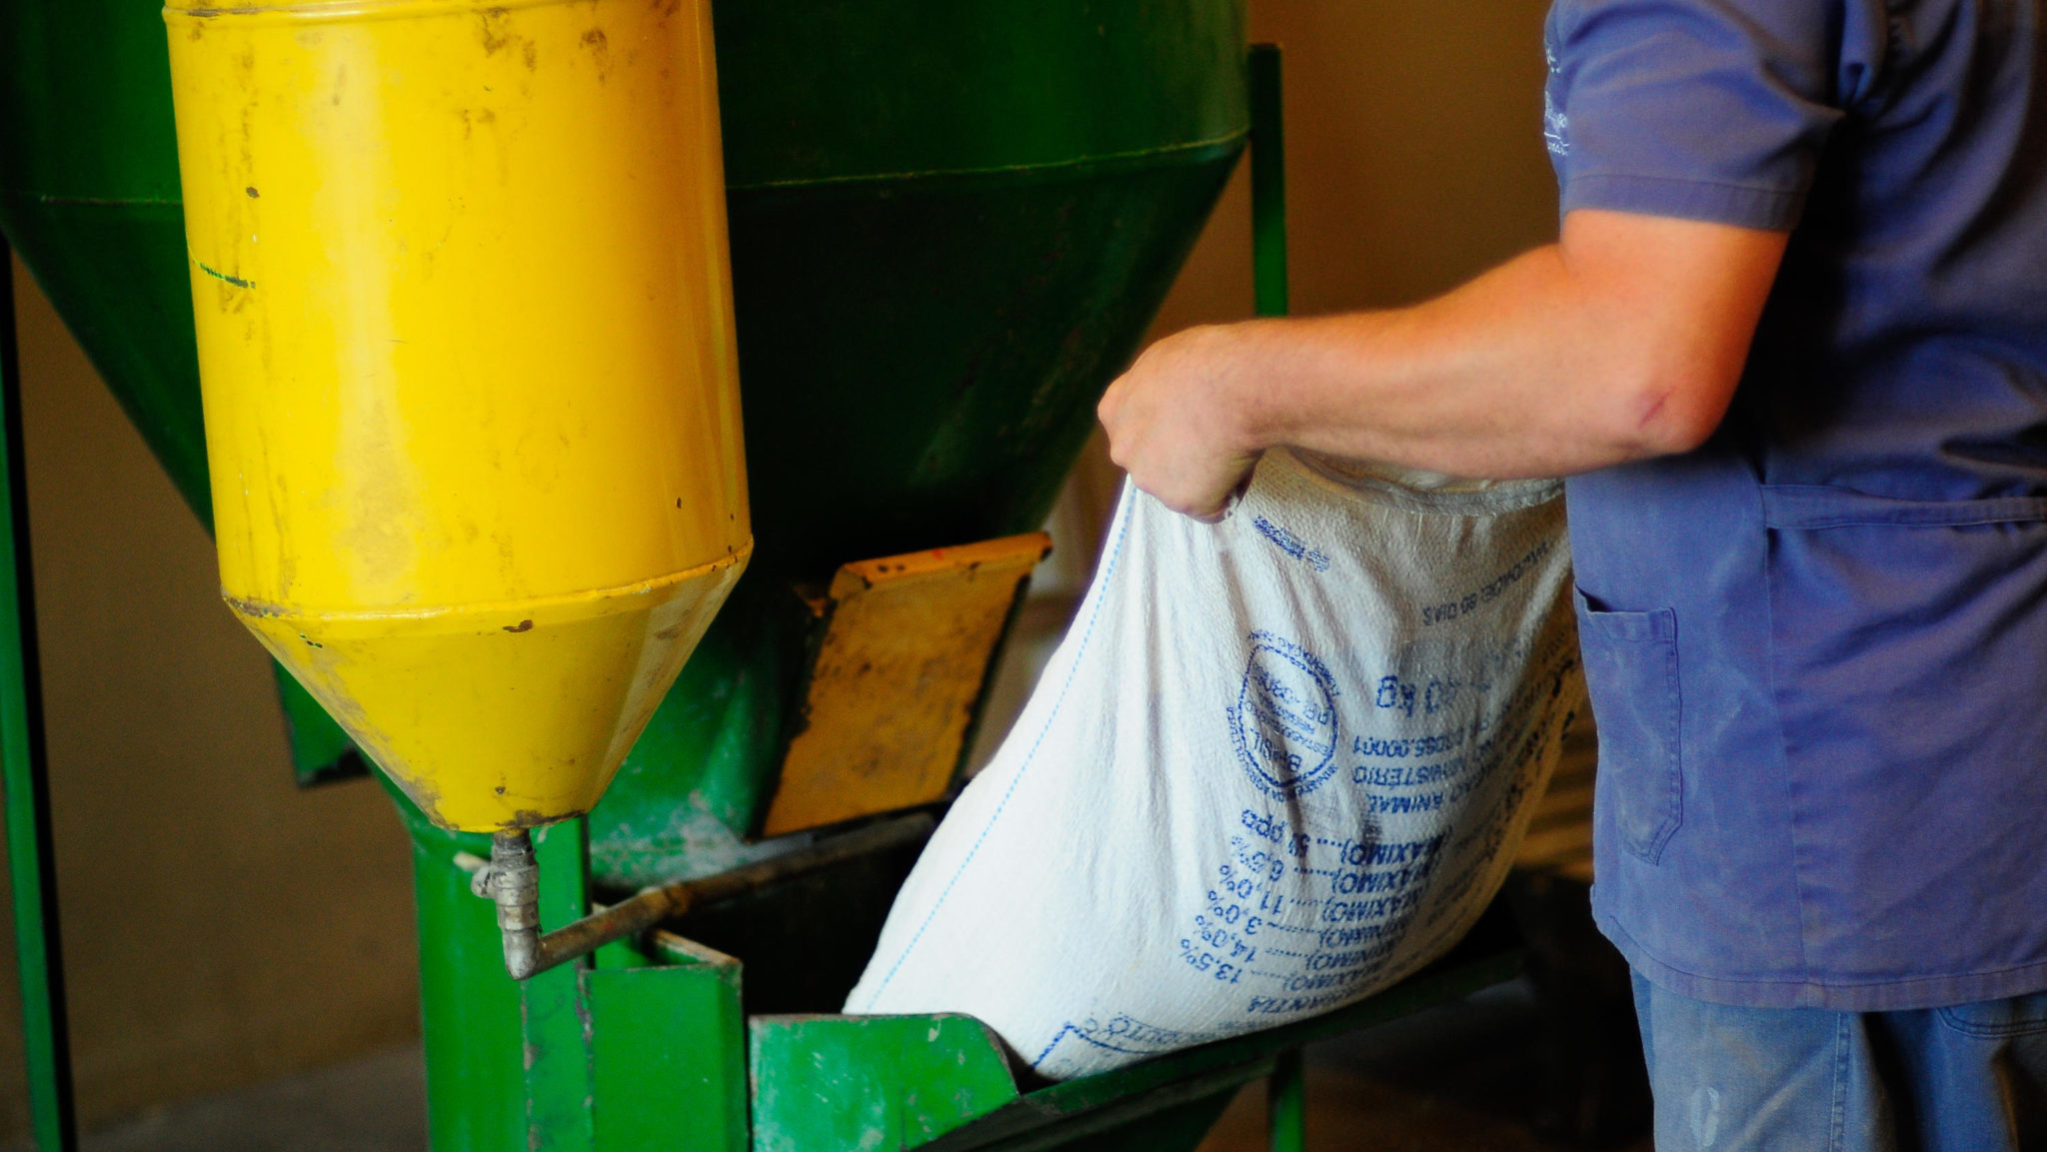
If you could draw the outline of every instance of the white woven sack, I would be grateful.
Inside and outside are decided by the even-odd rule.
[[[1582,707],[1560,484],[1544,481],[1462,485],[1363,473],[1317,457],[1270,451],[1231,516],[1213,527],[1181,517],[1127,485],[1091,590],[1004,745],[953,806],[897,898],[875,954],[845,1009],[854,1014],[965,1012],[986,1022],[1042,1075],[1062,1079],[1331,1010],[1389,985],[1448,950],[1496,892],[1551,769],[1567,718]]]

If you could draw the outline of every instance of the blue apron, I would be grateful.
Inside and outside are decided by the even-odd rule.
[[[1740,455],[1716,448],[1679,460],[1600,472],[1570,482],[1582,647],[1599,725],[1595,914],[1632,963],[1658,984],[1696,998],[1768,1007],[1892,1010],[2014,995],[2047,985],[2047,604],[2047,499],[2032,496],[1950,501],[1893,500],[1820,485],[1765,485]]]
[[[1792,232],[1731,416],[1702,451],[1574,478],[1568,490],[1585,664],[1600,730],[1594,909],[1603,927],[1645,977],[1679,994],[1738,1005],[1898,1011],[2047,989],[2047,51],[2040,0],[1554,0],[1546,128],[1566,210],[1624,210]]]

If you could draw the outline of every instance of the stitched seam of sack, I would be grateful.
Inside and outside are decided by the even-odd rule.
[[[1102,593],[1096,600],[1074,661],[1060,687],[1059,696],[1024,761],[1019,767],[986,824],[919,926],[875,991],[873,999],[878,999],[890,984],[910,955],[995,826],[1035,759],[1060,712],[1087,650],[1103,607],[1107,600],[1107,582],[1120,560],[1123,543],[1136,510],[1132,502],[1133,490],[1126,484],[1121,522],[1098,587]]]
[[[1498,515],[1538,506],[1563,495],[1563,482],[1553,479],[1491,481],[1487,487],[1469,490],[1442,491],[1413,489],[1392,478],[1365,473],[1351,473],[1338,470],[1315,455],[1288,451],[1284,456],[1300,474],[1347,497],[1388,505],[1413,513],[1466,516]]]

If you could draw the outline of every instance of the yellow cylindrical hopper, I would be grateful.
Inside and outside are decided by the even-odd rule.
[[[174,0],[166,11],[223,595],[236,613],[436,822],[468,832],[519,828],[580,813],[593,805],[744,566],[751,544],[742,456],[712,41],[706,0],[335,0],[214,7]]]

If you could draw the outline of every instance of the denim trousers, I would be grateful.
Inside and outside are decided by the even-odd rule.
[[[1866,1013],[1736,1007],[1698,1001],[1655,987],[1637,973],[1634,978],[1635,1001],[1654,1098],[1656,1152],[2011,1152],[2047,1149],[2047,993],[1922,1010]]]

